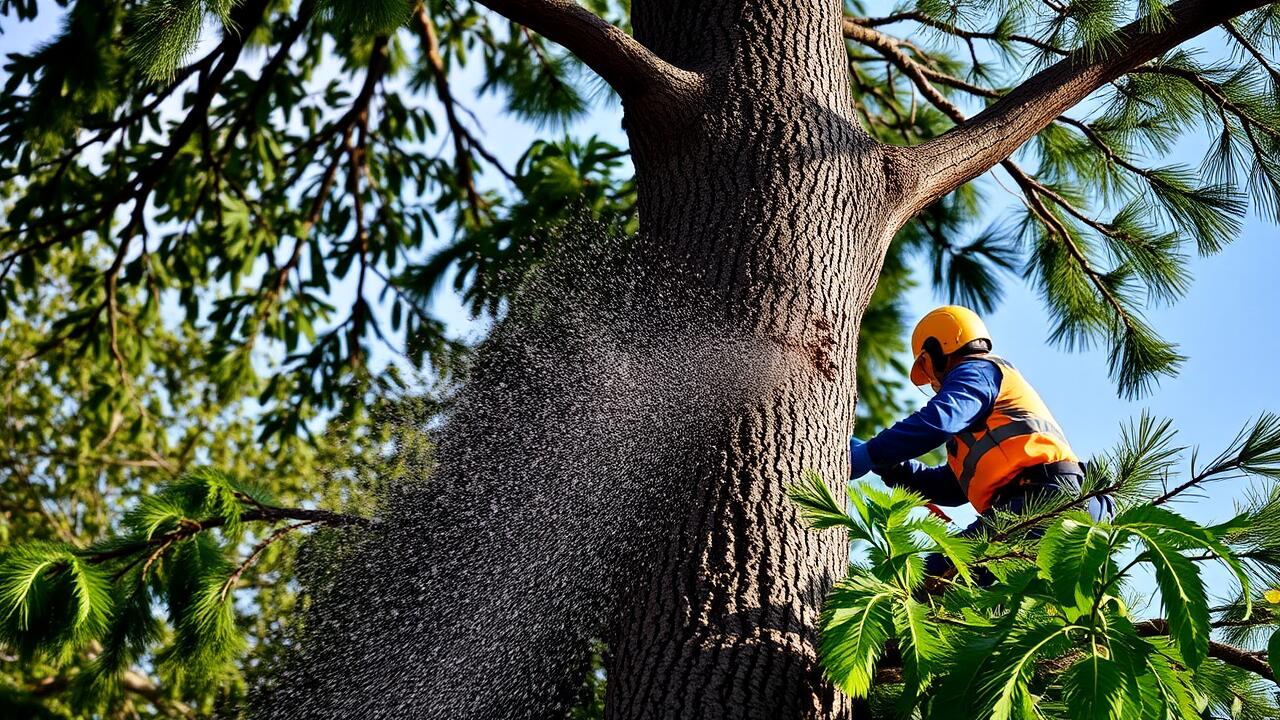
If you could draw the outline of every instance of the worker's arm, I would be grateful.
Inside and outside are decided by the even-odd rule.
[[[873,469],[884,478],[887,484],[904,486],[920,492],[934,503],[952,506],[968,502],[951,470],[946,465],[930,468],[912,459],[939,446],[985,417],[994,405],[1002,377],[998,366],[991,362],[965,362],[948,373],[937,394],[924,408],[886,430],[865,444],[855,440],[851,442],[851,461],[855,478]]]
[[[917,460],[912,459],[895,465],[874,468],[874,470],[888,486],[895,487],[903,487],[919,493],[928,501],[940,505],[952,507],[965,504],[969,501],[950,468],[946,464],[935,467],[927,466]]]
[[[937,394],[921,409],[882,432],[866,443],[865,450],[873,468],[896,465],[924,454],[944,444],[952,437],[970,427],[989,414],[995,403],[1002,377],[999,367],[994,362],[980,361],[963,362],[948,372]]]

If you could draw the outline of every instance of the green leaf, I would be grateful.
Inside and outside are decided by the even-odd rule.
[[[989,666],[990,673],[984,678],[980,688],[990,710],[991,720],[1011,720],[1015,718],[1035,718],[1034,704],[1029,685],[1035,666],[1035,661],[1042,653],[1051,654],[1054,643],[1064,639],[1073,626],[1047,622],[1016,629],[996,651],[992,662]]]
[[[801,482],[787,488],[788,497],[799,507],[802,518],[814,529],[825,529],[833,527],[844,527],[852,531],[860,531],[861,527],[849,517],[830,489],[818,474],[812,471],[805,471]]]
[[[1140,505],[1125,511],[1115,518],[1113,525],[1124,531],[1142,530],[1146,532],[1155,532],[1179,549],[1206,549],[1230,569],[1241,584],[1245,603],[1243,619],[1247,619],[1251,613],[1252,596],[1250,579],[1242,563],[1236,555],[1219,537],[1212,529],[1203,527],[1166,508],[1152,505]]]
[[[927,682],[934,669],[934,663],[943,656],[945,649],[939,626],[929,619],[929,607],[908,596],[903,602],[897,603],[894,609],[894,619],[903,665],[904,680],[917,689]]]
[[[159,655],[158,662],[183,673],[212,678],[226,672],[228,664],[245,648],[245,638],[236,626],[233,595],[226,586],[234,567],[223,548],[209,534],[200,534],[181,543],[168,562],[166,592],[170,618],[175,631],[173,645]]]
[[[864,698],[868,696],[874,676],[875,665],[894,629],[894,602],[897,592],[896,588],[867,576],[856,575],[837,583],[829,595],[819,619],[819,652],[824,668],[833,682],[851,697]]]
[[[1138,536],[1146,549],[1144,556],[1152,563],[1164,610],[1171,634],[1187,664],[1194,669],[1207,657],[1210,632],[1210,613],[1205,589],[1196,564],[1178,552],[1180,548],[1163,535],[1143,529],[1135,529],[1131,526],[1128,530]]]
[[[1128,691],[1128,669],[1108,658],[1101,657],[1095,651],[1065,670],[1062,679],[1064,698],[1070,717],[1080,720],[1127,720],[1141,716],[1141,705],[1131,706],[1132,697]]]
[[[113,606],[109,579],[104,572],[81,557],[70,546],[54,543],[34,542],[17,546],[8,552],[0,564],[0,638],[25,653],[43,652],[55,656],[63,655],[101,634],[107,625]]]
[[[1146,673],[1139,677],[1139,684],[1143,695],[1144,717],[1153,717],[1162,720],[1200,720],[1202,716],[1199,700],[1188,673],[1178,667],[1166,653],[1158,651],[1147,655],[1145,661]]]
[[[911,529],[924,534],[934,543],[934,547],[929,551],[943,554],[955,567],[958,573],[970,584],[974,582],[969,564],[974,560],[974,542],[966,538],[951,534],[945,523],[934,517],[927,517],[910,524]]]
[[[1108,531],[1094,524],[1082,513],[1064,518],[1049,528],[1040,540],[1036,561],[1042,577],[1046,579],[1055,596],[1063,605],[1087,611],[1094,601],[1094,588],[1102,579],[1111,554],[1111,537]]]
[[[199,39],[203,16],[203,4],[201,0],[152,0],[134,10],[133,21],[136,31],[128,38],[126,46],[130,57],[151,81],[160,82],[170,79],[178,66],[194,49]]]

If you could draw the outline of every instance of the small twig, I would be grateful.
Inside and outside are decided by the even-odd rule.
[[[319,523],[319,520],[309,520],[295,523],[279,528],[257,544],[246,558],[228,578],[220,592],[219,599],[225,599],[227,594],[237,585],[241,576],[269,546],[288,534],[298,529]]]

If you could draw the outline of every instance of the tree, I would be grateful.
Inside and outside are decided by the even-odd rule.
[[[863,487],[852,495],[855,512],[848,514],[821,478],[811,475],[791,493],[815,529],[842,528],[866,550],[828,597],[820,623],[822,660],[830,676],[853,697],[876,695],[884,717],[920,712],[925,718],[1132,718],[1273,717],[1278,713],[1275,668],[1280,661],[1280,630],[1276,630],[1277,538],[1272,517],[1280,497],[1274,482],[1280,475],[1280,417],[1266,414],[1241,432],[1227,449],[1180,481],[1176,468],[1183,453],[1168,422],[1145,416],[1124,430],[1117,450],[1094,460],[1081,492],[1039,499],[1025,514],[998,516],[985,535],[974,540],[953,537],[938,518],[911,512],[924,502],[911,492]],[[1229,521],[1205,528],[1168,507],[1213,483],[1252,477],[1264,484]],[[943,552],[958,570],[941,588],[926,593],[922,556],[926,552]],[[1121,509],[1112,521],[1097,523],[1078,509],[1082,499],[1105,494],[1119,499]],[[1138,568],[1151,569],[1164,619],[1140,616],[1153,603],[1133,586]],[[1221,562],[1232,581],[1214,590],[1229,601],[1214,608],[1201,566]],[[994,587],[981,587],[974,580],[980,568],[995,576]],[[1268,634],[1270,654],[1253,650]]]
[[[518,23],[504,36],[469,5],[412,10],[428,80],[445,106],[456,156],[449,161],[378,142],[413,136],[428,116],[399,107],[379,82],[397,65],[402,4],[302,4],[295,15],[269,14],[266,2],[207,6],[233,26],[209,54],[175,71],[198,34],[203,4],[170,3],[129,6],[76,3],[60,50],[14,61],[10,91],[27,81],[34,90],[5,101],[18,193],[4,268],[22,270],[28,286],[53,249],[84,237],[106,241],[106,268],[85,262],[83,305],[56,338],[86,339],[127,376],[145,343],[119,329],[143,307],[122,311],[120,285],[171,287],[197,308],[200,287],[231,286],[214,311],[220,375],[230,387],[251,380],[254,339],[278,339],[299,372],[278,375],[266,398],[279,398],[268,428],[299,431],[305,410],[330,401],[376,331],[365,292],[389,263],[409,263],[404,249],[434,218],[404,198],[405,168],[468,228],[491,202],[468,181],[485,155],[458,115],[435,55],[473,40],[516,109],[571,108],[571,85],[555,82],[566,59],[547,51],[539,35],[565,46],[614,88],[625,106],[642,241],[625,245],[625,268],[691,270],[677,279],[735,329],[775,349],[785,370],[734,407],[710,406],[714,443],[675,459],[692,494],[674,526],[649,529],[670,548],[610,638],[610,705],[620,718],[662,706],[674,714],[841,716],[849,708],[818,673],[811,629],[823,591],[843,570],[843,543],[804,534],[782,488],[801,465],[835,477],[854,412],[854,342],[892,238],[914,217],[899,239],[937,243],[940,279],[985,277],[969,261],[996,246],[997,233],[961,242],[954,210],[973,204],[966,182],[1001,163],[1028,200],[1020,231],[1031,249],[1029,268],[1066,344],[1106,342],[1121,392],[1140,393],[1181,359],[1140,317],[1144,301],[1176,298],[1186,284],[1183,243],[1211,253],[1232,233],[1244,203],[1227,179],[1246,166],[1255,196],[1274,207],[1276,119],[1266,84],[1276,77],[1266,52],[1275,35],[1275,7],[1252,3],[947,5],[924,5],[884,18],[867,18],[832,3],[634,3],[630,36],[577,4],[550,1],[484,3]],[[1223,134],[1205,174],[1144,166],[1139,150],[1159,148],[1202,115]],[[317,27],[338,38],[339,55],[365,73],[345,106],[339,83],[319,110],[299,84],[325,47]],[[310,288],[327,286],[330,269],[355,272],[355,303],[330,330],[307,339],[325,309]],[[1242,53],[1228,69],[1173,49],[1216,25],[1235,21],[1227,32]],[[1006,57],[1021,48],[1052,63],[1010,89],[998,85],[983,53]],[[442,335],[396,283],[387,282],[418,351],[446,348]],[[965,61],[887,34],[894,22],[915,24],[976,48]],[[182,117],[156,142],[138,122],[184,86],[192,88]],[[122,131],[128,140],[98,168],[68,139],[83,127],[106,142]],[[274,47],[257,81],[235,70],[244,47],[268,35]],[[537,387],[527,370],[495,362],[479,386]],[[1062,115],[1102,87],[1116,91],[1088,121]],[[1006,158],[1033,137],[1042,162],[1030,173]],[[181,213],[160,216],[162,243],[147,245],[147,204]],[[466,261],[507,252],[492,235],[461,251]],[[269,122],[270,98],[316,130]],[[964,121],[956,94],[992,101],[988,108]],[[1081,208],[1104,199],[1121,207],[1106,223]],[[115,62],[75,63],[68,49],[89,48]],[[183,223],[229,243],[187,243]],[[120,35],[129,37],[132,63],[120,63]],[[139,70],[163,81],[135,91]],[[111,92],[129,95],[129,111],[109,101]],[[255,292],[236,290],[244,277],[257,279]],[[346,194],[333,200],[341,171]],[[31,4],[4,5],[22,16]],[[440,16],[454,33],[437,33]]]
[[[1133,293],[1139,287],[1156,296],[1177,295],[1183,279],[1175,250],[1188,237],[1209,251],[1228,232],[1241,201],[1221,185],[1200,187],[1182,172],[1143,169],[1130,160],[1133,142],[1185,125],[1206,102],[1231,142],[1246,137],[1246,155],[1227,151],[1225,167],[1247,162],[1260,198],[1274,198],[1274,120],[1268,93],[1250,79],[1269,66],[1261,52],[1246,59],[1243,71],[1215,77],[1176,45],[1245,13],[1248,27],[1268,27],[1274,5],[1188,2],[1133,9],[1118,4],[1001,6],[993,39],[1007,44],[1042,11],[1050,32],[1033,41],[1057,60],[1006,92],[977,87],[995,97],[985,110],[935,137],[907,147],[880,144],[858,124],[842,33],[894,63],[926,96],[942,100],[933,83],[965,87],[968,82],[912,59],[902,43],[876,30],[883,20],[847,18],[836,3],[778,3],[763,0],[743,3],[633,3],[631,37],[574,4],[551,2],[485,4],[569,48],[619,92],[626,109],[646,251],[702,270],[702,287],[726,313],[805,360],[752,401],[724,414],[721,457],[690,463],[696,491],[677,541],[616,631],[609,708],[619,717],[644,717],[656,708],[671,716],[837,717],[849,707],[825,685],[814,664],[810,629],[819,595],[843,570],[846,547],[819,536],[799,536],[782,491],[784,469],[798,463],[838,477],[849,427],[854,335],[888,242],[906,220],[1002,161],[1027,195],[1033,264],[1062,338],[1069,342],[1107,341],[1120,391],[1136,393],[1177,366],[1179,355],[1141,320]],[[1074,180],[1101,177],[1132,183],[1131,173],[1168,213],[1172,231],[1145,225],[1140,194],[1108,223],[1081,212],[1068,189]],[[1093,125],[1056,118],[1113,81],[1118,87],[1113,111]],[[1006,159],[1038,134],[1050,160],[1037,180]],[[949,7],[920,6],[914,19],[952,34],[979,34],[957,26]],[[1111,269],[1097,267],[1104,249],[1117,257]],[[1137,20],[1116,29],[1115,18],[1137,14]],[[804,431],[786,432],[778,426],[802,422]],[[1148,110],[1143,90],[1159,99]]]

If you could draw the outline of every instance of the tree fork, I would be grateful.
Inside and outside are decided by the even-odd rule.
[[[1107,42],[1106,48],[1081,48],[1028,79],[991,106],[941,136],[921,145],[896,151],[920,177],[911,201],[903,206],[901,221],[1003,160],[1062,113],[1084,99],[1096,89],[1198,35],[1237,16],[1270,4],[1267,0],[1181,0],[1167,7],[1164,21],[1141,18],[1119,29]]]

